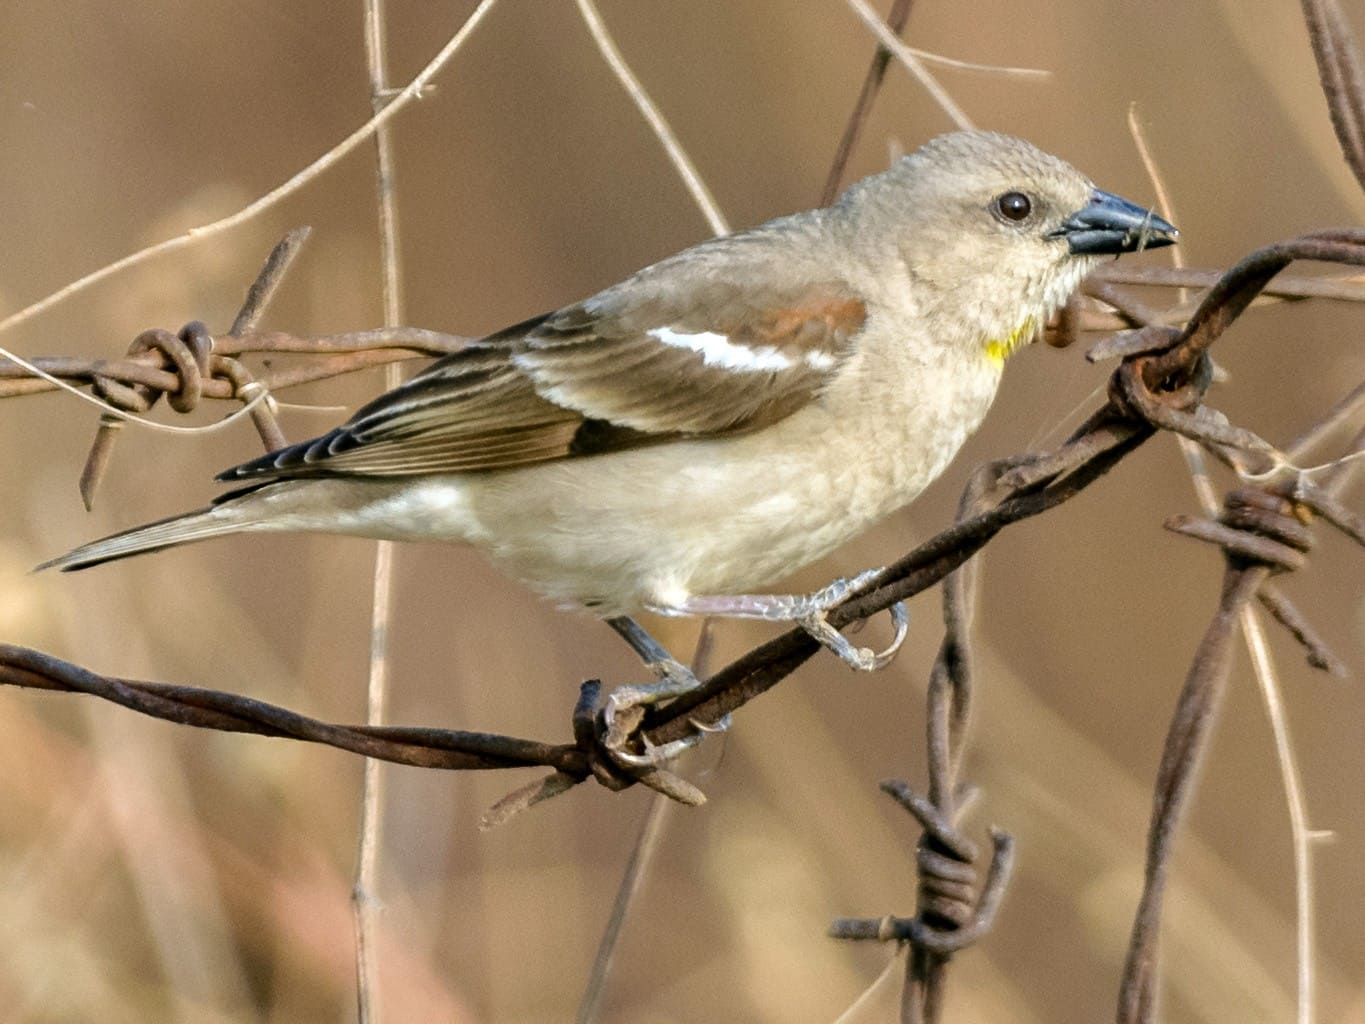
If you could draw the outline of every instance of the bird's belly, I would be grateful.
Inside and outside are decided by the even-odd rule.
[[[910,456],[899,438],[885,438],[869,452],[868,439],[820,422],[818,412],[792,418],[774,429],[720,442],[694,441],[487,475],[472,482],[469,504],[481,528],[468,538],[503,570],[555,601],[589,606],[603,614],[628,613],[645,605],[672,606],[693,594],[734,594],[763,589],[830,551],[914,498],[946,465],[966,433],[926,444],[922,430]]]

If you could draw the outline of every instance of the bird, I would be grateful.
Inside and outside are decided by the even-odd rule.
[[[822,613],[868,577],[840,580],[815,595],[768,594],[763,591],[911,502],[938,477],[987,415],[1009,357],[1030,342],[1101,259],[1175,243],[1179,231],[1152,211],[1099,188],[1065,161],[1007,134],[964,130],[936,137],[880,173],[852,185],[832,204],[690,246],[585,299],[480,338],[370,402],[334,430],[225,470],[218,479],[238,486],[209,506],[90,542],[40,566],[68,571],[222,535],[263,531],[325,532],[399,541],[451,541],[479,548],[502,570],[553,602],[588,610],[611,623],[661,678],[656,688],[638,687],[617,705],[664,699],[698,684],[629,618],[639,612],[796,620],[854,668],[872,668],[877,660],[826,624]]]

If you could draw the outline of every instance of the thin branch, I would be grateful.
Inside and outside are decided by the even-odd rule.
[[[958,129],[971,129],[975,126],[970,119],[933,75],[925,67],[920,55],[904,44],[881,20],[867,0],[846,0],[849,7],[877,38],[880,42],[920,83]]]
[[[1265,631],[1253,605],[1246,603],[1239,610],[1242,635],[1270,722],[1277,761],[1288,808],[1294,864],[1296,930],[1297,1024],[1312,1024],[1314,1017],[1315,971],[1313,922],[1315,917],[1311,839],[1302,780]],[[1202,449],[1188,437],[1177,438],[1200,503],[1206,515],[1213,516],[1218,512],[1218,501]],[[1158,209],[1167,220],[1176,223],[1174,207],[1157,164],[1148,146],[1132,105],[1129,111],[1129,129],[1157,195]],[[1176,268],[1184,267],[1179,252],[1172,255]]]
[[[1045,69],[1018,66],[996,65],[962,60],[911,46],[910,51],[925,63],[956,71],[1021,78],[1048,79],[1052,77],[1052,72]]]
[[[731,230],[714,197],[664,117],[623,58],[592,0],[576,0],[581,15],[601,54],[653,131],[714,234],[725,235]]]
[[[637,897],[655,857],[669,806],[673,802],[657,792],[652,798],[642,820],[616,892],[611,912],[595,954],[587,985],[575,1018],[577,1024],[592,1024],[600,1018],[607,980],[629,911]],[[690,667],[697,678],[703,678],[707,671],[714,635],[714,620],[708,617],[702,620]]]
[[[1301,4],[1329,113],[1344,158],[1360,184],[1365,188],[1365,89],[1362,85],[1362,60],[1352,32],[1336,0],[1302,0]]]
[[[847,121],[818,204],[826,207],[837,197],[845,170],[881,87],[891,58],[891,51],[879,44],[875,51],[865,77],[858,97]],[[913,0],[895,0],[887,18],[887,26],[898,38],[902,35],[912,8]]]
[[[437,54],[388,105],[334,147],[277,187],[231,215],[201,226],[128,255],[73,282],[0,321],[0,334],[43,313],[83,290],[130,267],[240,226],[305,186],[341,160],[415,100],[461,47],[497,0],[482,0],[460,28]]]
[[[1360,382],[1332,408],[1320,421],[1286,446],[1284,450],[1287,457],[1295,464],[1307,456],[1310,451],[1327,436],[1344,425],[1360,418],[1365,411],[1365,382]]]
[[[652,130],[678,175],[714,234],[726,235],[732,230],[711,191],[664,116],[627,64],[592,0],[578,0],[579,11],[604,61],[612,71]],[[629,909],[652,862],[666,811],[664,794],[657,794],[647,811],[619,884],[612,911],[598,948],[576,1019],[582,1024],[596,1020],[600,1012],[607,978]],[[704,619],[693,660],[693,673],[702,674],[710,650],[711,622]]]
[[[1315,1017],[1315,901],[1312,844],[1315,833],[1309,825],[1302,777],[1293,745],[1280,687],[1264,628],[1253,606],[1246,604],[1240,611],[1241,626],[1245,643],[1251,656],[1253,672],[1259,686],[1270,724],[1290,821],[1294,868],[1296,927],[1297,1024],[1312,1024]]]
[[[357,1007],[360,1024],[381,1019],[378,950],[378,871],[382,843],[384,772],[381,760],[366,758],[363,772],[357,860],[352,897],[356,942]],[[390,127],[386,122],[375,131],[376,175],[375,182],[381,258],[383,319],[385,328],[397,327],[402,321],[401,271],[395,196],[393,145]],[[385,719],[388,700],[389,657],[388,652],[393,591],[394,543],[381,540],[376,545],[373,577],[370,646],[367,668],[367,726],[380,726]],[[377,117],[394,99],[389,95],[383,0],[363,0],[364,36],[372,110]],[[385,369],[385,391],[397,387],[401,380],[398,365],[391,363]]]

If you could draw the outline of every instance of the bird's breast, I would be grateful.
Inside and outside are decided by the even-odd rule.
[[[482,476],[469,490],[469,504],[480,526],[470,538],[506,571],[557,601],[591,605],[606,613],[630,612],[646,604],[673,605],[689,594],[741,593],[764,589],[835,548],[910,501],[941,473],[985,414],[999,375],[980,357],[979,368],[951,366],[933,358],[907,378],[903,367],[885,367],[858,388],[831,388],[821,399],[768,428],[744,435],[686,441]]]

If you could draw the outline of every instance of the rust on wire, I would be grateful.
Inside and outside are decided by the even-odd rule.
[[[130,358],[146,352],[159,352],[172,366],[179,385],[176,390],[166,395],[172,410],[181,413],[193,412],[202,394],[202,380],[209,372],[212,342],[202,324],[196,322],[184,327],[177,336],[163,329],[151,329],[139,334],[130,345],[127,353]],[[79,480],[79,490],[86,509],[92,510],[95,494],[105,474],[119,429],[124,425],[124,419],[112,413],[103,413]],[[92,392],[110,405],[122,410],[143,413],[147,412],[163,392],[147,384],[126,384],[106,375],[97,373],[92,376]]]
[[[931,800],[919,794],[901,780],[884,781],[880,787],[917,820],[924,830],[915,858],[920,876],[918,915],[909,919],[888,915],[881,918],[836,920],[828,933],[837,939],[909,942],[916,948],[916,956],[939,959],[961,951],[990,931],[1013,868],[1014,839],[999,829],[991,829],[992,854],[985,882],[978,895],[976,863],[980,853],[978,845],[958,829]]]
[[[1121,355],[1125,360],[1111,380],[1111,400],[1152,425],[1184,435],[1244,475],[1265,477],[1263,484],[1230,490],[1217,520],[1175,515],[1166,522],[1167,529],[1217,545],[1223,551],[1225,566],[1221,599],[1192,663],[1171,720],[1155,786],[1143,890],[1136,910],[1120,988],[1117,1019],[1122,1024],[1146,1024],[1157,1019],[1159,925],[1170,861],[1179,826],[1230,673],[1232,641],[1242,609],[1257,598],[1305,649],[1310,666],[1342,675],[1345,669],[1294,605],[1268,582],[1271,576],[1301,569],[1313,544],[1308,525],[1319,517],[1365,547],[1365,524],[1336,498],[1365,442],[1365,431],[1356,437],[1352,451],[1331,468],[1327,485],[1318,485],[1269,444],[1201,404],[1208,349],[1284,268],[1299,258],[1365,266],[1365,231],[1341,230],[1314,234],[1257,250],[1228,271],[1205,296],[1183,331],[1177,335],[1159,324],[1160,317],[1135,305],[1116,306],[1138,330],[1106,340],[1103,351],[1092,350],[1092,358]],[[1297,457],[1360,408],[1365,385],[1358,385],[1288,449]]]
[[[194,321],[173,332],[158,327],[141,332],[130,344],[123,360],[40,357],[31,361],[36,368],[70,384],[89,386],[92,393],[120,412],[145,414],[164,396],[173,411],[184,414],[195,411],[203,397],[251,404],[249,414],[267,451],[282,448],[287,443],[276,419],[271,395],[278,390],[415,357],[447,355],[465,346],[469,339],[428,330],[400,327],[314,337],[300,337],[277,331],[260,332],[256,326],[311,230],[305,227],[292,230],[275,246],[252,284],[227,336],[213,337],[204,323]],[[115,412],[104,412],[78,483],[85,508],[90,509],[111,457],[118,432],[126,420]],[[26,367],[0,357],[0,399],[54,391],[59,385],[32,375]],[[304,366],[272,367],[258,379],[238,357],[264,353],[323,356]]]
[[[978,472],[963,501],[956,525],[886,571],[858,610],[868,614],[904,593],[903,579],[974,550],[1007,522],[1050,507],[1049,489],[1062,501],[1091,480],[1158,429],[1189,438],[1239,472],[1271,474],[1265,488],[1236,488],[1216,522],[1176,516],[1168,527],[1220,545],[1227,561],[1222,600],[1193,663],[1173,717],[1156,786],[1144,890],[1135,918],[1120,994],[1118,1019],[1125,1024],[1154,1020],[1158,973],[1157,938],[1169,860],[1177,830],[1230,668],[1230,643],[1241,607],[1257,596],[1307,650],[1310,665],[1340,671],[1340,664],[1292,604],[1266,583],[1271,574],[1300,569],[1312,545],[1306,522],[1312,512],[1365,546],[1365,524],[1334,495],[1350,465],[1343,460],[1326,488],[1293,471],[1273,446],[1203,404],[1213,374],[1207,350],[1267,288],[1274,277],[1296,259],[1365,266],[1365,231],[1342,230],[1316,233],[1256,251],[1217,279],[1179,332],[1162,324],[1170,314],[1151,310],[1101,281],[1090,281],[1087,291],[1138,330],[1113,336],[1090,353],[1092,358],[1119,356],[1122,362],[1111,378],[1108,403],[1061,449],[1042,456],[1017,458]],[[916,916],[836,921],[830,933],[838,938],[909,942],[910,946],[901,1015],[909,1021],[936,1021],[941,1015],[947,958],[988,930],[1009,875],[1009,836],[992,828],[995,851],[986,885],[974,900],[975,850],[956,833],[961,745],[971,694],[969,623],[971,573],[966,565],[948,576],[944,586],[945,638],[929,684],[928,751],[931,786],[928,800],[898,783],[894,792],[925,828],[917,858],[921,886]],[[1084,325],[1084,311],[1073,305],[1057,327],[1064,344]],[[1330,429],[1342,409],[1359,407],[1359,386],[1308,437]],[[886,584],[902,573],[902,589]]]
[[[175,334],[160,328],[142,332],[128,348],[128,357],[157,351],[171,366],[178,386],[167,393],[146,383],[128,385],[105,373],[92,374],[92,391],[114,408],[127,412],[146,413],[164,392],[169,405],[178,413],[193,412],[203,393],[203,379],[210,376],[229,381],[233,397],[244,402],[256,401],[250,414],[268,451],[284,447],[285,439],[275,420],[268,395],[241,364],[224,355],[214,355],[215,342],[205,325],[195,320]],[[312,229],[305,227],[291,230],[271,251],[239,310],[229,333],[240,334],[255,327]],[[123,418],[113,413],[104,413],[78,482],[84,506],[89,510],[106,471]]]
[[[979,849],[959,831],[964,789],[958,775],[972,687],[969,635],[970,573],[961,570],[1002,528],[1065,502],[1093,483],[1157,431],[1176,431],[1232,465],[1269,474],[1263,488],[1235,490],[1216,523],[1177,517],[1171,528],[1220,545],[1227,561],[1222,598],[1177,705],[1156,789],[1146,886],[1138,910],[1122,989],[1120,1021],[1151,1020],[1157,973],[1156,941],[1170,849],[1228,672],[1229,644],[1241,606],[1264,593],[1268,577],[1300,567],[1311,544],[1303,519],[1310,514],[1365,544],[1365,523],[1335,496],[1342,472],[1320,485],[1289,469],[1272,446],[1202,405],[1211,377],[1206,352],[1283,266],[1298,258],[1365,266],[1365,231],[1323,232],[1261,250],[1237,265],[1209,292],[1183,331],[1152,327],[1125,335],[1107,401],[1057,450],[1000,460],[975,473],[954,524],[893,564],[829,615],[835,628],[863,620],[943,580],[946,633],[931,677],[929,726],[930,792],[923,798],[898,785],[889,788],[925,829],[917,856],[921,882],[916,915],[835,923],[834,935],[911,943],[906,990],[915,1020],[935,1021],[941,1008],[943,973],[950,956],[989,930],[1009,876],[1013,846],[1007,833],[991,830],[991,859],[978,895],[975,879]],[[666,769],[625,764],[602,744],[599,683],[585,683],[571,717],[572,743],[554,744],[484,733],[423,728],[346,726],[328,723],[234,693],[107,677],[31,649],[0,644],[0,684],[86,693],[177,724],[316,742],[395,763],[453,770],[547,767],[552,773],[504,798],[484,820],[491,825],[590,778],[615,791],[640,783],[688,805],[705,799],[692,785]],[[241,397],[251,378],[233,376],[225,349],[327,353],[326,360],[375,362],[457,346],[464,340],[401,329],[322,339],[246,334],[215,346],[204,375],[205,330],[192,324],[176,334],[149,331],[116,373],[105,363],[84,368],[89,376],[148,385],[188,406],[196,394]],[[646,712],[635,740],[660,745],[685,736],[697,721],[715,721],[777,684],[814,654],[815,643],[795,629],[752,650],[710,676],[697,692]],[[1273,592],[1264,600],[1322,667],[1335,662],[1292,604]],[[1309,440],[1342,418],[1334,410]],[[1128,304],[1124,315],[1135,324],[1140,309]]]
[[[1220,546],[1226,561],[1220,603],[1199,647],[1175,707],[1158,772],[1148,839],[1148,856],[1143,891],[1134,920],[1120,994],[1118,1020],[1123,1024],[1154,1021],[1158,973],[1159,924],[1170,858],[1177,831],[1230,672],[1232,640],[1242,608],[1263,592],[1269,575],[1301,569],[1313,542],[1298,503],[1275,490],[1244,487],[1229,492],[1217,522],[1181,516],[1168,521],[1168,529]],[[1290,630],[1309,649],[1311,662],[1329,670],[1334,660],[1320,653],[1320,643],[1299,626]]]
[[[957,571],[1001,529],[1063,503],[1094,482],[1158,430],[1177,430],[1219,456],[1268,459],[1275,448],[1202,406],[1209,381],[1206,351],[1288,258],[1331,259],[1360,266],[1365,233],[1336,231],[1269,247],[1230,270],[1183,331],[1142,331],[1111,378],[1110,399],[1056,451],[1001,460],[975,473],[955,523],[899,560],[829,615],[836,628],[866,618],[945,579],[946,636],[930,679],[930,795],[926,798],[892,787],[925,829],[917,858],[922,878],[916,915],[835,923],[837,936],[909,942],[914,947],[906,989],[916,1008],[910,1019],[935,1020],[942,1003],[942,974],[950,956],[989,930],[1009,876],[1013,848],[1008,835],[993,829],[987,879],[976,896],[976,846],[959,833],[962,790],[957,775],[971,693],[968,574]],[[316,742],[396,763],[455,770],[544,767],[552,774],[503,799],[484,820],[490,825],[591,778],[613,790],[641,783],[686,804],[705,799],[690,783],[665,770],[624,764],[601,744],[598,683],[585,684],[571,720],[574,743],[552,744],[484,733],[421,728],[345,726],[323,722],[250,698],[208,689],[110,678],[27,648],[0,644],[0,684],[87,693],[180,724]],[[1304,509],[1365,544],[1365,524],[1334,495],[1341,472],[1325,486],[1282,472],[1261,490],[1234,491],[1217,523],[1177,518],[1171,527],[1222,546],[1228,563],[1220,606],[1194,662],[1178,705],[1157,785],[1147,877],[1124,977],[1120,1021],[1151,1020],[1157,971],[1156,940],[1170,848],[1228,671],[1229,644],[1239,609],[1262,591],[1270,574],[1297,569],[1310,545],[1303,521]],[[815,652],[815,644],[796,629],[763,644],[712,675],[699,691],[645,714],[640,737],[660,745],[687,734],[693,720],[715,720],[780,682]],[[1331,661],[1300,615],[1278,596],[1267,601],[1321,664]],[[375,338],[350,339],[357,348],[344,357],[422,348],[419,336],[397,332],[380,342],[398,347],[364,350]],[[327,342],[273,335],[297,351],[319,351]],[[197,330],[185,330],[179,338],[193,355]],[[156,345],[148,346],[180,369],[185,363]],[[219,379],[200,378],[203,391]]]
[[[418,727],[346,725],[325,722],[242,695],[202,688],[105,676],[44,653],[16,645],[0,644],[0,684],[45,690],[86,693],[150,716],[186,726],[318,743],[368,757],[418,767],[451,770],[484,770],[546,766],[576,783],[590,777],[617,791],[639,782],[684,803],[701,803],[704,798],[689,784],[666,771],[621,765],[597,741],[594,731],[576,727],[574,744],[553,744],[486,733]],[[595,708],[600,684],[585,683],[576,720],[583,718],[581,707],[586,700]]]

